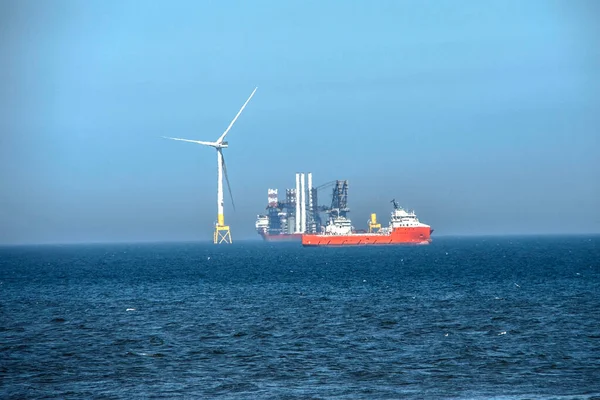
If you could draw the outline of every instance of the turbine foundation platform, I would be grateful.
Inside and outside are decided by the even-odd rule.
[[[230,232],[230,227],[228,226],[223,226],[217,225],[215,226],[214,237],[214,244],[223,244],[221,243],[231,244],[232,240]]]

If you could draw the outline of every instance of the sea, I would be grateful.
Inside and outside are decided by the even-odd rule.
[[[299,244],[273,244],[248,241],[226,246],[200,243],[93,244],[0,247],[0,398],[5,399],[209,399],[600,399],[600,235],[578,236],[438,237],[428,246],[304,248]]]

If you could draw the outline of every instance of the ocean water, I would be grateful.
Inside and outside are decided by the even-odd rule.
[[[0,247],[0,398],[173,398],[280,399],[585,399],[600,398],[600,236],[547,237],[522,237],[436,238],[429,247],[303,248],[297,244],[237,243],[228,247],[194,243]]]

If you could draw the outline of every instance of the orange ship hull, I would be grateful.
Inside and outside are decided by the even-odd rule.
[[[387,234],[371,233],[365,233],[345,235],[321,234],[302,234],[302,246],[353,246],[376,245],[398,245],[409,244],[413,245],[430,244],[432,229],[428,227],[403,227],[394,229],[391,233]]]

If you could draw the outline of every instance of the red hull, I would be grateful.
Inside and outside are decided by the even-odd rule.
[[[261,235],[265,241],[272,242],[300,242],[302,237],[302,234],[298,233],[299,234],[284,234],[270,235],[265,233],[265,234],[261,233]]]
[[[428,244],[432,241],[430,237],[432,230],[428,227],[416,227],[412,228],[397,228],[389,234],[358,234],[344,235],[306,234],[302,235],[302,246],[354,246],[377,245],[399,245],[408,244],[415,245]]]

